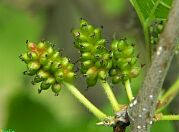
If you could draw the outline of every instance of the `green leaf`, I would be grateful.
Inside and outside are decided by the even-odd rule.
[[[148,47],[147,47],[149,51],[151,47],[150,48],[149,35],[149,31],[148,29],[150,25],[151,25],[154,20],[167,20],[168,15],[170,8],[171,10],[172,1],[174,0],[130,0],[131,3],[135,9],[137,13],[141,23],[143,27],[145,38],[146,43]]]

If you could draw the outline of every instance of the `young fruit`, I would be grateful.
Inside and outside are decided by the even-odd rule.
[[[112,64],[112,68],[110,70],[109,74],[112,78],[112,83],[116,84],[122,81],[123,82],[129,79],[137,77],[140,71],[140,66],[138,66],[137,58],[134,53],[134,48],[132,43],[127,42],[127,40],[126,39],[123,39],[119,40],[113,40],[110,46],[111,46],[111,50]]]
[[[164,28],[165,21],[161,20],[154,20],[150,26],[149,28],[150,42],[150,43],[154,45],[158,43],[159,37]]]
[[[35,75],[34,80],[33,78],[32,84],[41,83],[39,91],[39,93],[43,90],[48,90],[46,89],[52,88],[52,90],[57,96],[61,88],[61,86],[64,81],[68,82],[72,82],[74,78],[75,74],[74,75],[73,69],[74,65],[70,63],[68,58],[66,57],[62,57],[60,53],[53,48],[53,46],[45,42],[41,42],[37,43],[27,42],[27,52],[21,55],[20,54],[20,59],[26,63],[27,65],[27,69],[28,69],[24,74],[28,75],[33,76]]]
[[[87,79],[86,80],[88,87],[93,86],[96,84],[97,80],[106,80],[109,71],[112,66],[112,61],[110,58],[110,54],[106,47],[106,40],[102,38],[102,32],[100,28],[96,28],[88,23],[86,20],[82,19],[81,18],[80,27],[81,28],[75,29],[72,31],[72,35],[73,33],[75,47],[80,51],[81,55],[81,60],[80,58],[81,63],[81,67],[80,71],[85,75],[86,75]]]

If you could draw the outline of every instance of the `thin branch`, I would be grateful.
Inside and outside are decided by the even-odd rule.
[[[148,71],[143,83],[142,87],[139,91],[137,98],[131,103],[134,104],[129,106],[132,106],[128,108],[128,112],[131,124],[131,128],[132,132],[136,132],[140,131],[144,132],[148,132],[150,128],[150,125],[152,122],[155,111],[157,100],[159,94],[169,67],[174,54],[174,50],[176,45],[176,39],[179,35],[179,0],[175,0],[174,2],[173,0],[173,7],[169,15],[169,19],[162,34],[161,35],[158,46],[157,50],[154,54],[152,63]]]
[[[134,99],[134,98],[130,85],[130,81],[128,79],[125,83],[125,86],[127,94],[128,97],[130,102]]]
[[[161,120],[179,120],[179,115],[162,115],[160,119]]]
[[[156,113],[160,112],[161,111],[167,106],[168,106],[168,105],[176,96],[179,92],[179,79],[177,79],[177,80],[168,90],[161,98],[160,100],[159,98],[159,101],[157,105],[157,112]]]
[[[116,97],[115,97],[113,92],[109,85],[106,81],[101,81],[101,84],[104,89],[105,92],[113,108],[115,112],[119,111],[120,107],[120,106],[117,101]]]
[[[160,114],[156,114],[154,117],[155,122],[156,121],[165,120],[179,120],[179,115],[163,115],[162,113],[158,113]]]
[[[80,92],[75,86],[68,83],[64,83],[64,84],[67,88],[78,100],[80,102],[91,112],[99,119],[102,120],[106,118],[108,116],[106,115],[95,106],[86,98],[85,98],[83,94],[80,93]]]

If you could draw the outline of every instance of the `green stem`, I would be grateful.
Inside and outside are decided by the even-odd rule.
[[[91,112],[99,119],[102,120],[106,118],[108,116],[106,115],[95,106],[86,98],[85,98],[83,94],[81,93],[80,92],[75,86],[70,84],[66,82],[63,83],[67,88],[78,100],[80,102]]]
[[[156,116],[156,121],[165,120],[179,120],[179,115],[167,115],[159,114],[157,115]]]
[[[145,42],[147,47],[146,46],[147,55],[146,53],[147,57],[148,61],[147,59],[147,64],[150,64],[151,62],[151,55],[152,57],[151,53],[152,55],[151,50],[152,50],[150,44],[149,39],[149,35],[148,28],[149,22],[147,21],[146,20],[144,17],[138,4],[136,1],[137,0],[130,0],[131,3],[135,9],[141,23],[143,28],[145,38]]]
[[[113,108],[113,109],[115,112],[119,111],[120,107],[120,106],[117,101],[116,97],[115,97],[113,92],[109,85],[106,81],[101,81],[101,84],[104,89],[105,92]]]
[[[143,31],[144,29],[145,42],[146,46],[146,50],[147,54],[146,53],[147,62],[146,60],[147,66],[150,66],[151,61],[152,57],[152,55],[153,51],[152,53],[153,48],[150,43],[149,40],[150,42],[149,38],[150,40],[149,36],[148,25],[148,23],[145,23],[143,29],[144,27]]]
[[[128,97],[130,102],[131,102],[134,98],[130,85],[130,81],[128,80],[126,81],[125,82],[125,86],[127,94]]]
[[[179,115],[164,115],[159,119],[162,120],[179,120]]]
[[[176,98],[177,93],[178,95],[179,89],[179,79],[177,79],[177,80],[169,89],[161,98],[160,100],[159,98],[159,107],[156,112],[157,113],[161,111],[172,101],[175,96]]]

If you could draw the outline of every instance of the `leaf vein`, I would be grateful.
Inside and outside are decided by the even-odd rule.
[[[162,1],[161,0],[160,4],[169,9],[171,9],[171,6],[168,5]]]
[[[155,12],[155,11],[160,3],[161,1],[162,0],[158,0],[152,9],[150,14],[148,18],[147,18],[145,22],[147,23],[147,27],[148,25],[151,21],[151,19],[153,16]]]

